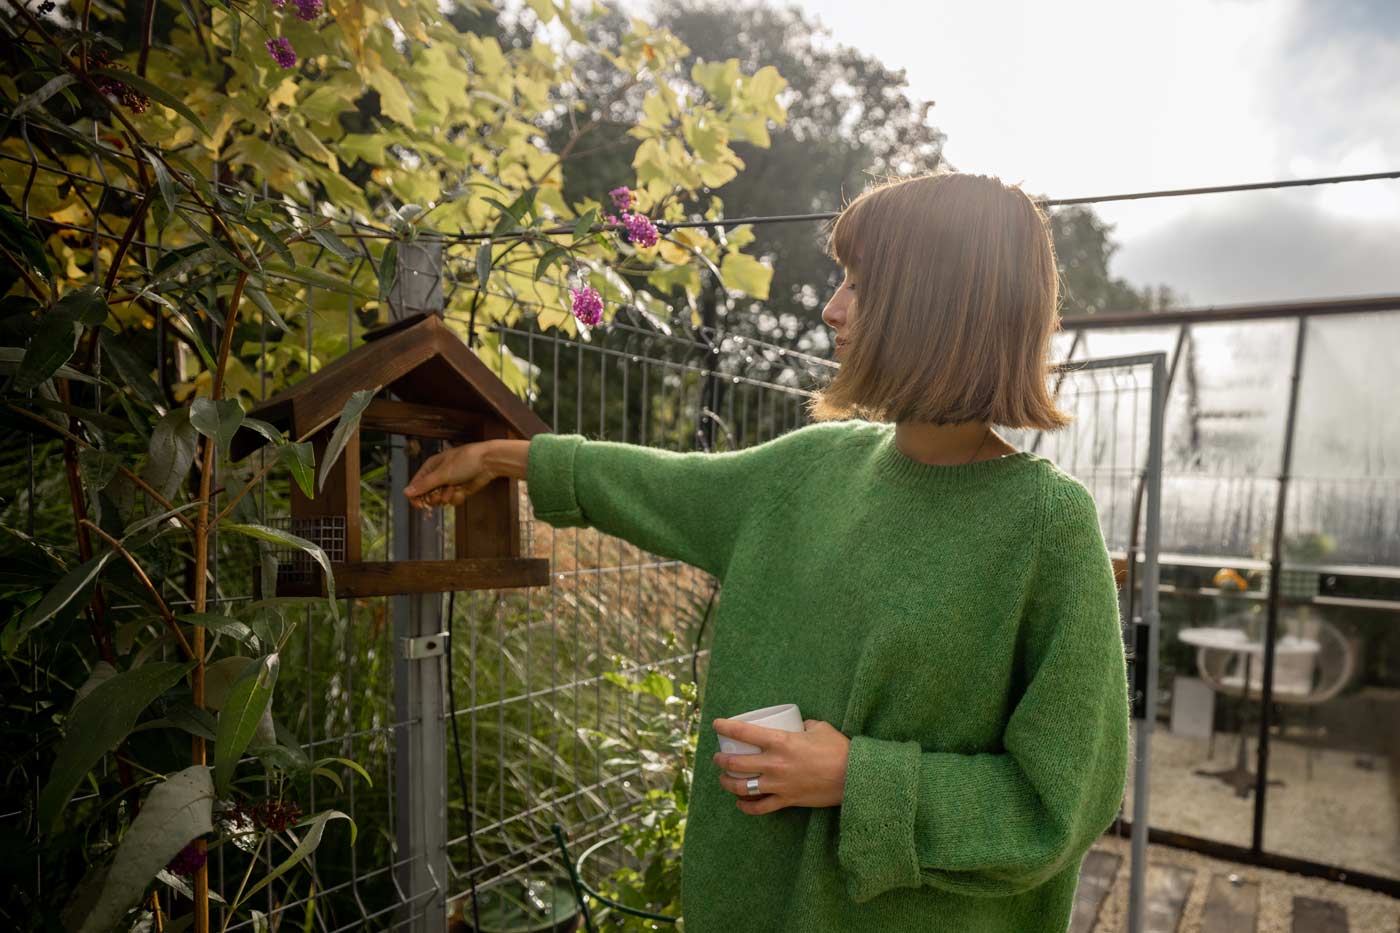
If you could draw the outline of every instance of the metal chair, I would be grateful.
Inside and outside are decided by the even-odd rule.
[[[1317,654],[1276,654],[1271,698],[1274,703],[1296,706],[1303,710],[1306,725],[1311,729],[1316,708],[1333,699],[1351,684],[1359,672],[1360,639],[1347,636],[1331,622],[1317,616],[1306,605],[1297,612],[1295,635],[1316,640],[1320,644]],[[1241,653],[1202,646],[1197,649],[1197,664],[1201,678],[1218,693],[1235,697],[1245,697],[1244,660]],[[1263,665],[1261,656],[1250,660],[1247,700],[1259,700],[1262,696]],[[1311,779],[1314,747],[1309,744],[1306,754],[1307,777]],[[1212,729],[1208,754],[1213,756],[1214,729]],[[1280,715],[1280,730],[1284,724]]]

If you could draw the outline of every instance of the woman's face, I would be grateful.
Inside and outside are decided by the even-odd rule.
[[[822,310],[822,319],[835,331],[833,336],[835,345],[834,356],[839,357],[845,345],[844,331],[854,309],[856,284],[853,273],[850,269],[846,269],[844,280]]]

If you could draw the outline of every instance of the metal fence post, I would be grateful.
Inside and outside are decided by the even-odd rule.
[[[1158,684],[1158,639],[1160,623],[1159,601],[1162,476],[1167,375],[1165,353],[1156,353],[1152,358],[1151,410],[1147,456],[1143,479],[1146,489],[1146,508],[1141,618],[1134,621],[1134,700],[1136,729],[1135,742],[1136,754],[1131,847],[1132,858],[1129,884],[1128,933],[1142,933],[1146,919],[1145,880],[1148,865],[1147,852],[1149,828],[1150,759],[1151,739],[1156,717]]]
[[[439,593],[393,596],[395,693],[395,722],[405,724],[395,728],[396,881],[406,902],[398,922],[419,933],[445,933],[447,922],[445,901],[449,879],[446,848],[447,802],[444,654],[447,641]],[[410,456],[400,438],[394,439],[390,466],[393,560],[438,559],[442,558],[442,532],[440,512],[413,510],[401,492],[424,456]]]

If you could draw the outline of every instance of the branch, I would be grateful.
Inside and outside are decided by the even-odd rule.
[[[50,429],[64,438],[80,444],[89,449],[98,449],[91,443],[75,435],[53,422],[10,402],[5,402],[6,408]],[[127,467],[120,465],[116,468],[148,495],[166,511],[175,511],[173,504]],[[176,514],[178,518],[193,530],[193,525],[188,517],[182,514]]]
[[[114,550],[126,559],[139,579],[151,594],[163,619],[172,631],[188,659],[193,660],[195,656],[191,647],[179,627],[177,620],[144,570],[136,559],[121,543],[88,519],[83,517],[82,522],[110,545]]]

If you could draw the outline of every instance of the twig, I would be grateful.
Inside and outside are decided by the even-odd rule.
[[[275,458],[264,463],[241,490],[231,499],[223,510],[219,512],[213,523],[217,525],[230,515],[237,504],[243,498],[266,476],[279,461]]]
[[[193,650],[180,629],[177,620],[144,570],[134,556],[120,542],[87,518],[83,518],[81,523],[89,527],[127,561],[141,582],[151,594],[163,619],[169,627],[189,659],[194,660]]]
[[[91,443],[75,435],[53,422],[10,402],[5,402],[6,408],[32,420],[48,428],[63,437],[81,444],[88,449],[98,449]],[[127,467],[118,464],[117,469],[148,495],[166,511],[175,511],[173,504]],[[194,527],[190,519],[181,513],[177,513],[176,517],[193,530]]]

